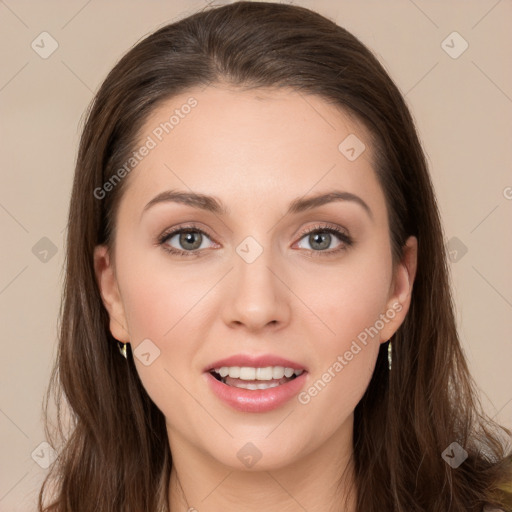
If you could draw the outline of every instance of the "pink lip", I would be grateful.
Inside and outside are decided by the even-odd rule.
[[[260,367],[262,368],[272,366],[278,366],[287,367],[298,370],[307,370],[304,366],[296,362],[277,356],[268,354],[257,356],[253,356],[241,354],[237,354],[217,361],[204,368],[203,372],[208,372],[216,368],[224,367]]]
[[[305,384],[308,374],[305,370],[301,375],[279,386],[262,390],[250,390],[233,387],[218,381],[211,373],[207,372],[203,374],[209,386],[213,393],[229,406],[242,412],[266,412],[280,407],[296,395]],[[233,364],[222,364],[225,366],[236,366]],[[287,363],[286,365],[278,365],[293,367]],[[250,366],[256,366],[253,361]],[[274,366],[274,364],[270,364],[269,366]]]

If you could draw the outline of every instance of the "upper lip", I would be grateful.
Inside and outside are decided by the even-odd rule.
[[[305,370],[307,371],[305,367],[299,363],[290,360],[276,355],[270,354],[256,355],[239,354],[218,360],[204,368],[204,372],[209,372],[216,368],[227,367],[251,367],[260,368],[278,366],[291,368],[295,370]]]

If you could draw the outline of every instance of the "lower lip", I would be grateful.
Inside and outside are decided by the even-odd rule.
[[[221,400],[230,406],[242,412],[265,412],[273,410],[280,407],[296,395],[305,384],[307,372],[304,372],[292,380],[273,388],[258,390],[250,390],[229,386],[219,381],[208,372],[204,374],[211,389]]]

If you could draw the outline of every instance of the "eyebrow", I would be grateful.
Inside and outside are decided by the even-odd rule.
[[[174,190],[168,190],[158,194],[146,204],[142,212],[141,216],[154,205],[165,202],[172,202],[184,204],[191,207],[211,212],[220,215],[230,215],[230,210],[218,198],[204,194]],[[306,198],[302,197],[294,200],[289,204],[288,209],[285,215],[297,214],[309,210],[319,207],[326,204],[338,201],[348,201],[353,202],[361,206],[373,221],[373,214],[367,203],[360,197],[350,192],[334,190],[326,193],[322,193],[312,196]]]

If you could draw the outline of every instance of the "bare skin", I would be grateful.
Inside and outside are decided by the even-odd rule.
[[[170,510],[225,511],[339,511],[352,480],[353,412],[369,384],[381,343],[387,341],[401,325],[409,308],[417,257],[417,241],[413,236],[408,240],[403,261],[393,267],[385,198],[373,168],[370,138],[362,125],[319,98],[282,90],[241,91],[222,86],[193,89],[160,105],[146,122],[139,140],[144,140],[192,95],[198,103],[131,172],[118,214],[113,260],[102,245],[95,249],[95,266],[103,300],[110,315],[110,329],[115,339],[132,344],[132,350],[148,338],[161,352],[148,367],[135,356],[135,364],[146,391],[165,416],[173,460],[169,491]],[[240,412],[226,405],[207,387],[203,370],[209,363],[234,354],[265,354],[269,353],[296,361],[308,368],[302,403],[295,397],[275,410],[259,413]],[[161,202],[143,211],[146,204],[159,193],[170,189],[216,196],[230,211],[223,215],[173,202]],[[366,202],[370,213],[354,199],[330,202],[299,213],[284,214],[292,200],[335,190],[350,192]],[[188,227],[191,222],[206,234],[195,233],[198,256],[170,255],[163,247],[192,252],[175,233],[159,246],[158,237],[173,227]],[[332,365],[351,348],[359,335],[373,325],[378,330],[337,372]],[[366,150],[352,162],[337,147],[351,133],[366,145]],[[250,264],[235,250],[250,236],[263,250]],[[253,467],[246,467],[236,455],[249,442],[262,454]],[[306,391],[330,371],[329,383],[313,396]],[[335,225],[352,239],[352,245],[321,228]],[[352,494],[343,510],[355,512],[356,494]],[[318,227],[317,237],[304,231]],[[336,487],[345,469],[345,479]]]

